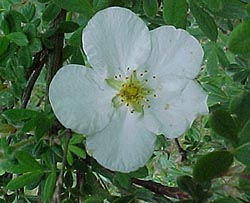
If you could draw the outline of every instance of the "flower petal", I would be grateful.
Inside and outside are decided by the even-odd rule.
[[[159,93],[158,97],[150,103],[151,108],[145,110],[145,114],[144,119],[145,127],[157,134],[163,134],[169,138],[175,138],[183,134],[187,129],[191,127],[193,120],[199,115],[208,113],[208,108],[206,103],[207,99],[207,95],[197,83],[191,80],[187,84],[183,89],[181,84],[176,90],[174,97],[169,89],[168,85],[164,86]]]
[[[151,31],[152,46],[152,50],[146,66],[157,75],[176,75],[180,77],[191,79],[195,78],[199,71],[203,56],[203,51],[201,46],[197,40],[187,32],[181,29],[177,29],[172,26],[163,26]]]
[[[128,172],[133,171],[145,165],[146,161],[149,159],[153,152],[156,136],[152,133],[146,130],[142,124],[140,120],[139,114],[137,115],[136,113],[132,114],[128,111],[126,107],[121,107],[119,111],[115,112],[114,116],[112,120],[108,126],[103,130],[92,136],[87,136],[87,148],[89,151],[100,164],[107,168],[111,170],[123,172]]]
[[[106,86],[105,81],[100,79],[96,73],[91,69],[83,66],[77,65],[66,65],[57,72],[50,85],[49,90],[49,98],[54,112],[59,121],[67,128],[69,128],[76,132],[86,134],[94,133],[101,130],[109,123],[113,113],[112,98],[115,94],[112,88]]]
[[[89,22],[83,32],[83,48],[87,55],[89,63],[96,69],[99,71],[107,70],[113,74],[124,73],[126,68],[129,67],[133,69],[145,63],[146,60],[150,53],[151,43],[150,34],[146,25],[139,17],[128,9],[117,7],[111,7],[98,12]]]

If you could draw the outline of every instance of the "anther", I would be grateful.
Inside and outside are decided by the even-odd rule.
[[[130,78],[128,77],[127,75],[125,78],[126,80]]]
[[[145,78],[145,82],[148,82],[147,78],[146,80]]]
[[[118,78],[116,74],[114,77],[116,80]]]
[[[129,103],[127,103],[126,106],[129,106]]]
[[[146,73],[149,71],[147,70],[143,71]]]
[[[123,98],[122,100],[121,98],[121,102],[124,102]]]
[[[127,71],[131,70],[129,69],[131,68],[127,67]]]
[[[120,79],[122,76],[120,73],[119,75]]]
[[[155,94],[152,96],[157,97],[157,95]]]
[[[149,105],[146,107],[151,108],[151,106]]]
[[[136,71],[137,70],[133,70],[134,74]]]
[[[156,77],[154,74],[153,76],[154,80]]]
[[[141,78],[144,74],[142,73],[140,74]]]
[[[129,111],[133,114],[134,112],[134,110]]]

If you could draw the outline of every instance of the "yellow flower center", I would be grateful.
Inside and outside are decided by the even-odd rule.
[[[125,104],[126,106],[130,106],[131,108],[131,113],[135,112],[133,111],[139,112],[143,112],[143,109],[145,105],[148,107],[147,103],[148,101],[147,96],[151,95],[153,92],[153,90],[147,87],[146,84],[147,80],[142,80],[142,81],[137,78],[137,74],[135,70],[131,73],[131,77],[126,77],[123,81],[120,74],[119,77],[115,76],[115,79],[106,79],[107,83],[113,88],[119,91],[118,92],[115,96],[114,96],[112,100],[114,107],[118,108]]]

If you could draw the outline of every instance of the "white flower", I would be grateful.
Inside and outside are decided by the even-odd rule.
[[[183,134],[191,125],[195,117],[208,112],[206,101],[208,96],[194,80],[199,71],[203,56],[203,51],[197,40],[184,30],[175,28],[171,26],[163,26],[151,31],[140,18],[128,9],[116,7],[112,7],[98,12],[89,22],[83,32],[83,47],[92,68],[87,68],[80,65],[67,65],[60,69],[52,80],[49,91],[50,102],[57,118],[66,127],[78,133],[87,134],[87,149],[101,165],[112,170],[124,172],[133,171],[144,165],[153,153],[156,135],[163,134],[168,138],[175,138]]]

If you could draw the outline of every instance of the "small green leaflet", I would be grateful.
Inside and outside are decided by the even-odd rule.
[[[234,29],[230,35],[229,38],[228,42],[228,46],[230,51],[236,54],[240,54],[249,53],[250,51],[250,20],[245,20],[236,27]]]
[[[185,29],[186,27],[187,9],[187,4],[186,0],[166,0],[164,1],[163,10],[163,17],[164,21],[168,24],[173,25],[178,28],[182,28]]]
[[[192,13],[196,20],[196,21],[200,28],[204,33],[210,40],[215,41],[217,40],[218,34],[217,26],[213,18],[214,17],[211,17],[209,13],[201,7],[197,5],[194,1],[191,1],[190,4],[190,8]]]

